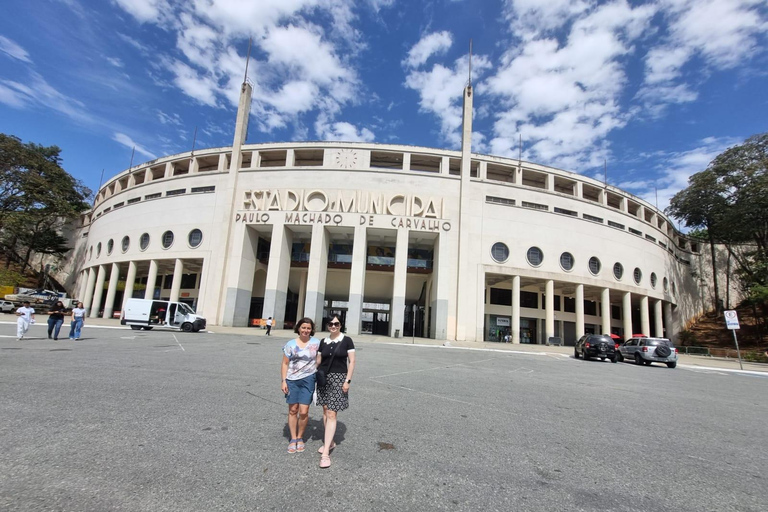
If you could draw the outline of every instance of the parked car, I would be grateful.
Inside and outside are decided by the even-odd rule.
[[[593,357],[600,358],[601,360],[610,359],[612,363],[617,363],[616,344],[609,335],[585,335],[578,340],[574,348],[574,358],[582,357],[587,360]]]
[[[3,300],[1,301],[0,302],[0,310],[4,313],[12,313],[15,308],[15,306],[13,302],[7,300]]]
[[[655,362],[665,363],[670,368],[675,368],[678,360],[678,350],[670,340],[665,338],[643,337],[634,337],[619,346],[618,353],[618,357],[620,361],[627,360],[633,361],[639,365],[649,365]]]

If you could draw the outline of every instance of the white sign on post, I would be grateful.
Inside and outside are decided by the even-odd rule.
[[[740,328],[736,310],[729,310],[724,312],[725,319],[726,321],[726,325],[727,329],[740,329]]]

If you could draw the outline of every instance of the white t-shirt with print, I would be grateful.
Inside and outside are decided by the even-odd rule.
[[[21,318],[28,322],[31,321],[31,315],[35,314],[35,310],[33,308],[29,307],[21,307],[16,310],[17,313],[21,313],[20,318]]]

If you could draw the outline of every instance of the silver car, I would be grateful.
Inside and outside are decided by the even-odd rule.
[[[0,310],[4,313],[12,313],[15,308],[14,303],[10,301],[5,300],[1,300],[0,303]]]
[[[675,368],[678,360],[678,351],[670,340],[665,338],[641,337],[628,339],[625,343],[619,345],[618,354],[619,361],[631,360],[640,365],[644,364],[649,365],[654,362],[664,363],[670,368]]]

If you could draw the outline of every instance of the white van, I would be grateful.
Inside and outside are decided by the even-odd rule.
[[[187,332],[197,332],[206,327],[206,319],[198,315],[185,303],[160,300],[138,299],[129,299],[121,315],[121,325],[130,325],[132,329],[137,330],[143,329],[150,330],[155,327],[175,329]]]

